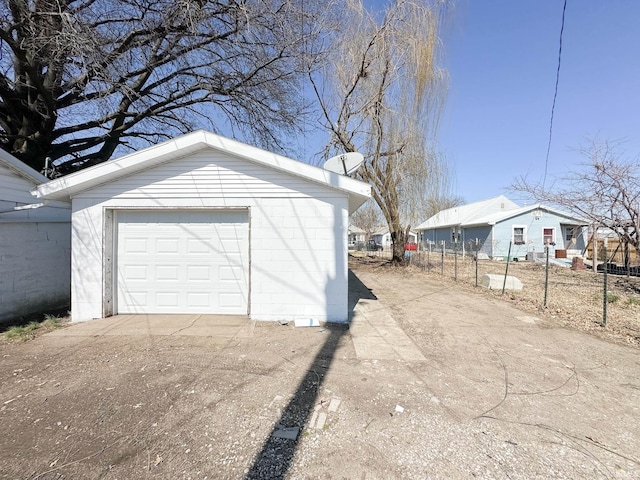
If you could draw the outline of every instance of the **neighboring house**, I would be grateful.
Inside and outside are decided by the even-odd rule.
[[[390,249],[392,244],[391,235],[387,227],[379,227],[371,236],[372,240],[381,245],[386,249]],[[407,243],[417,243],[418,235],[416,230],[410,230],[407,240]]]
[[[310,320],[343,322],[348,320],[347,255],[348,216],[371,196],[368,184],[204,131],[197,131],[169,141],[52,181],[38,187],[38,196],[44,199],[72,199],[72,321],[81,321],[118,314],[241,314],[256,320]]]
[[[362,229],[353,225],[349,225],[348,230],[348,248],[354,248],[358,244],[363,244],[366,240],[366,232]]]
[[[446,249],[456,249],[464,253],[481,252],[492,258],[506,258],[509,254],[509,246],[511,242],[511,257],[524,259],[528,255],[543,253],[546,244],[550,249],[550,255],[560,258],[582,254],[586,246],[588,231],[588,222],[556,209],[539,204],[521,207],[502,195],[491,199],[443,210],[416,228],[420,232],[423,248],[440,248],[444,244]]]
[[[0,150],[0,321],[6,321],[29,314],[40,313],[67,307],[70,301],[71,263],[70,257],[71,229],[70,223],[71,213],[69,202],[46,202],[37,199],[30,193],[39,183],[48,182],[47,178],[3,150]]]

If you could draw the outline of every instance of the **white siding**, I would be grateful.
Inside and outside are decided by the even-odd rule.
[[[19,175],[11,169],[0,162],[0,207],[5,207],[0,210],[4,210],[10,203],[12,207],[18,204],[38,203],[40,201],[29,193],[36,185]]]
[[[161,165],[149,170],[126,177],[81,193],[76,198],[168,198],[246,198],[283,197],[317,197],[336,196],[335,191],[325,187],[245,160],[226,157],[213,150],[204,150],[189,157]]]
[[[230,158],[221,158],[210,150],[89,190],[73,199],[72,263],[74,272],[72,286],[72,315],[74,322],[102,317],[104,208],[205,208],[249,207],[250,225],[250,316],[257,320],[289,320],[313,318],[322,321],[347,321],[347,236],[348,194],[246,161]]]

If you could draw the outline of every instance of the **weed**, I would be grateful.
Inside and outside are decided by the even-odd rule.
[[[49,329],[53,329],[57,328],[61,326],[61,318],[57,316],[48,314],[44,316],[44,320],[40,326],[45,327]]]
[[[617,302],[620,300],[620,296],[618,295],[611,294],[607,294],[607,303],[612,303],[612,304]]]
[[[32,321],[25,325],[19,325],[10,327],[4,334],[5,338],[11,340],[18,340],[26,341],[35,337],[39,333],[46,333],[62,326],[62,319],[56,315],[44,315],[44,319],[40,322],[36,321]]]
[[[7,339],[13,339],[18,338],[24,336],[25,332],[25,327],[23,326],[14,326],[10,328],[9,328],[4,334]]]
[[[640,297],[628,297],[627,302],[630,305],[640,305]]]

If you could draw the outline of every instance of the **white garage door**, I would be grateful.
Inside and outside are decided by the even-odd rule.
[[[192,313],[247,314],[248,296],[248,211],[118,211],[117,216],[116,300],[116,312],[121,314],[162,313]]]

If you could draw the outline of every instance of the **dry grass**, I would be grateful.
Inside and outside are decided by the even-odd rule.
[[[577,271],[554,265],[549,266],[547,289],[547,301],[545,307],[545,265],[540,263],[516,262],[509,263],[508,274],[517,277],[523,284],[523,290],[518,292],[486,289],[480,286],[476,288],[476,265],[472,259],[459,257],[455,260],[452,256],[445,257],[444,264],[440,255],[432,255],[429,261],[413,261],[411,266],[406,267],[408,273],[414,276],[424,276],[457,285],[461,288],[491,296],[512,303],[518,308],[570,328],[580,330],[601,338],[640,348],[640,278],[608,275],[606,315],[606,326],[602,325],[604,314],[604,294],[603,275],[594,273],[590,270]],[[478,265],[479,284],[484,274],[505,275],[506,262],[480,261]],[[383,264],[386,260],[378,255],[364,258],[351,257],[359,268]]]
[[[64,317],[53,314],[48,314],[43,316],[38,316],[39,320],[32,320],[27,323],[23,322],[22,324],[7,327],[5,331],[0,334],[0,339],[7,341],[26,341],[31,340],[43,334],[62,327],[68,323],[70,319],[68,316]]]

